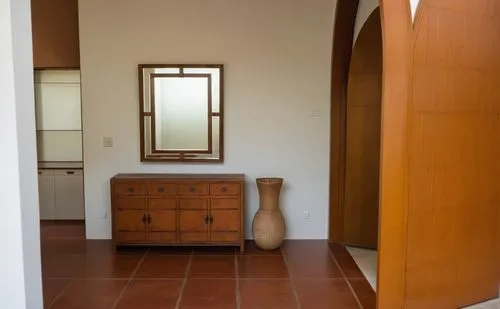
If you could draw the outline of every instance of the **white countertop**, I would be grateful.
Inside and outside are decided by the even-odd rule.
[[[73,162],[75,161],[69,162],[63,162],[59,161],[55,162],[50,162],[44,161],[46,162],[38,162],[38,168],[41,169],[83,169],[83,162]]]

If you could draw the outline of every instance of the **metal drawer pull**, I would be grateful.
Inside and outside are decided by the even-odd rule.
[[[192,192],[196,191],[196,188],[194,187],[190,187],[189,191]]]
[[[165,192],[165,188],[163,187],[159,187],[158,190],[158,192],[162,192],[161,193]]]
[[[222,186],[221,191],[225,193],[227,190],[227,188],[225,187],[223,187]]]
[[[76,173],[73,171],[66,171],[66,174],[71,175]]]
[[[134,188],[130,188],[129,187],[128,192],[133,193],[135,191]]]

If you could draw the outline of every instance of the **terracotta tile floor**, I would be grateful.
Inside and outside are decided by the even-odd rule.
[[[338,245],[328,245],[326,241],[310,240],[286,241],[280,250],[269,252],[259,251],[252,242],[248,242],[245,252],[241,253],[234,248],[174,248],[122,248],[114,255],[110,240],[84,240],[84,226],[80,223],[57,223],[43,222],[41,230],[42,246],[42,267],[45,308],[56,309],[114,309],[172,309],[176,308],[187,309],[312,309],[375,308],[375,293],[345,248]]]

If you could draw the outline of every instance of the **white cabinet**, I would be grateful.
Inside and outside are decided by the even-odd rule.
[[[48,220],[55,219],[55,183],[54,170],[43,169],[38,171],[39,198],[40,219],[44,220]]]
[[[84,202],[83,195],[84,197],[83,184],[83,175],[82,170],[55,170],[55,206],[57,219],[84,219]]]
[[[40,219],[45,220],[83,220],[85,216],[84,207],[83,174],[82,169],[41,169],[39,172],[39,187]]]

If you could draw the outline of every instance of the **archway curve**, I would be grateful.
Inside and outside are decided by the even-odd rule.
[[[377,308],[456,308],[498,297],[498,265],[499,213],[496,206],[500,204],[498,162],[495,158],[500,153],[498,89],[493,86],[500,81],[500,62],[495,56],[500,48],[497,29],[500,6],[497,0],[469,1],[421,0],[417,8],[414,24],[409,0],[381,0],[381,13],[383,44],[383,59],[379,238],[377,294]],[[350,61],[351,54],[334,45],[332,56],[332,90],[331,120],[332,134],[331,142],[330,241],[338,241],[339,210],[342,206],[343,168],[339,162],[345,159],[345,117],[345,92],[348,76],[345,70]],[[334,38],[334,44],[351,44],[343,32],[344,41]],[[337,10],[348,5],[342,3],[350,0],[339,0]],[[341,28],[336,19],[335,36]],[[470,75],[471,68],[479,72],[475,77]],[[352,11],[337,12],[337,17]],[[441,277],[435,281],[436,273]],[[340,49],[343,54],[335,54]]]
[[[412,40],[412,20],[409,0],[381,0],[380,10],[383,42],[382,120],[380,190],[378,279],[377,284],[377,308],[404,308],[405,283],[404,270],[406,266],[406,221],[407,199],[407,147],[406,143],[407,125],[407,107],[405,103],[410,97],[411,63],[408,56],[411,52]],[[345,171],[346,119],[346,97],[349,69],[352,53],[354,29],[359,0],[338,0],[336,8],[332,57],[331,94],[331,125],[329,242],[337,242],[341,240],[341,231],[343,227],[342,213],[344,204]],[[384,139],[384,134],[390,130],[392,139]]]
[[[381,97],[382,87],[382,35],[380,11],[379,7],[375,7],[366,20],[357,18],[357,23],[363,23],[353,48],[348,79],[346,110],[346,139],[345,182],[342,241],[344,245],[376,249],[378,240],[379,180],[380,158]]]

